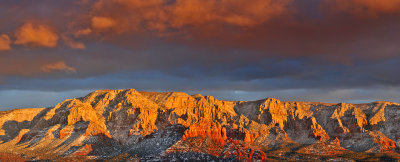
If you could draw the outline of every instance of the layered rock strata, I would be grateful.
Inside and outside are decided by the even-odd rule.
[[[367,153],[380,155],[387,154],[392,158],[398,157],[398,151],[400,143],[400,105],[392,102],[376,102],[364,104],[351,104],[345,103],[333,104],[306,102],[284,102],[271,98],[255,101],[224,101],[216,99],[212,96],[190,95],[180,92],[140,92],[133,89],[127,90],[101,90],[91,93],[85,97],[66,100],[53,107],[36,109],[22,109],[0,112],[0,155],[13,154],[30,160],[64,158],[103,159],[118,158],[126,160],[138,158],[144,160],[170,158],[190,159],[192,154],[200,158],[240,160],[266,160],[270,157],[284,157],[293,158],[316,154],[326,156],[346,155]]]

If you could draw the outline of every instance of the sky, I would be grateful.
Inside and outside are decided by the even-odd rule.
[[[69,98],[81,97],[97,89],[125,89],[132,88],[142,91],[179,91],[195,94],[212,95],[219,99],[228,100],[255,100],[272,97],[285,101],[301,101],[362,103],[382,100],[400,102],[400,0],[56,0],[0,0],[0,110],[33,107],[49,107]]]

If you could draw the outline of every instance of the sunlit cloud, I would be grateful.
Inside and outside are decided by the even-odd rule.
[[[76,72],[76,69],[67,65],[66,64],[65,62],[61,61],[57,62],[51,63],[50,64],[46,64],[42,66],[41,65],[41,70],[44,72],[48,73],[57,71],[72,72]]]
[[[10,47],[11,42],[9,36],[5,34],[1,34],[0,37],[0,51],[4,51],[11,50],[11,45]]]
[[[91,19],[91,24],[94,29],[99,30],[105,30],[110,28],[116,25],[116,24],[115,20],[111,19],[113,18],[103,17],[96,16]],[[86,33],[81,33],[84,34]]]
[[[57,46],[58,40],[58,36],[56,32],[50,27],[42,24],[37,25],[30,23],[26,23],[23,25],[15,31],[15,35],[16,39],[14,43],[18,45],[32,46],[37,47],[48,47],[48,48]]]
[[[89,28],[85,28],[87,29],[82,29],[77,31],[77,32],[74,33],[74,36],[77,37],[88,35],[92,33],[92,30]]]
[[[91,28],[98,30],[104,30],[114,28],[108,32],[113,32],[121,34],[124,33],[146,31],[155,31],[164,33],[173,29],[179,29],[189,27],[200,27],[206,24],[212,23],[221,27],[225,25],[230,25],[240,27],[248,27],[264,23],[274,17],[280,16],[288,12],[288,6],[292,0],[255,0],[251,2],[240,0],[235,1],[229,0],[218,1],[214,0],[195,0],[189,1],[183,0],[179,0],[172,2],[165,0],[151,0],[147,1],[135,0],[101,0],[94,4],[93,11],[94,15],[91,19]],[[108,15],[106,16],[97,16],[99,15]]]
[[[287,7],[291,0],[283,0],[279,1],[273,0],[254,0],[250,2],[249,1],[241,0],[234,1],[230,0],[217,1],[213,0],[196,0],[192,1],[178,0],[176,4],[172,5],[171,10],[172,15],[170,15],[171,22],[171,26],[176,27],[180,27],[188,25],[192,25],[201,24],[209,22],[222,22],[226,24],[240,26],[252,26],[257,24],[261,24],[267,21],[272,17],[281,15],[290,10]]]
[[[69,37],[65,35],[61,35],[62,40],[71,48],[74,49],[85,49],[86,47],[84,43],[76,41]]]

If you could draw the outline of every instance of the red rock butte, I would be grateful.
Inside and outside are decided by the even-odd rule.
[[[271,98],[255,101],[224,101],[216,99],[212,96],[190,95],[180,92],[140,92],[133,89],[127,90],[99,90],[91,93],[84,97],[66,100],[53,107],[30,109],[19,109],[0,112],[0,160],[43,160],[47,159],[76,160],[102,159],[109,160],[192,160],[214,160],[223,159],[229,161],[240,160],[244,161],[255,160],[325,160],[329,159],[344,160],[376,160],[399,159],[400,129],[400,105],[392,102],[377,102],[362,104],[352,104],[344,103],[334,104],[307,102],[281,101]]]

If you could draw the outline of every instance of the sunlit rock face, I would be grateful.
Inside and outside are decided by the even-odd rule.
[[[133,89],[127,90],[101,90],[93,92],[82,98],[68,99],[51,108],[23,109],[0,112],[0,156],[12,159],[37,160],[44,159],[81,160],[96,159],[119,160],[212,160],[224,159],[229,161],[240,160],[326,160],[327,158],[339,160],[376,160],[395,159],[399,158],[400,132],[400,105],[392,102],[377,102],[365,104],[332,104],[305,102],[284,102],[271,98],[255,101],[221,101],[211,96],[191,95],[180,92],[140,92]]]

